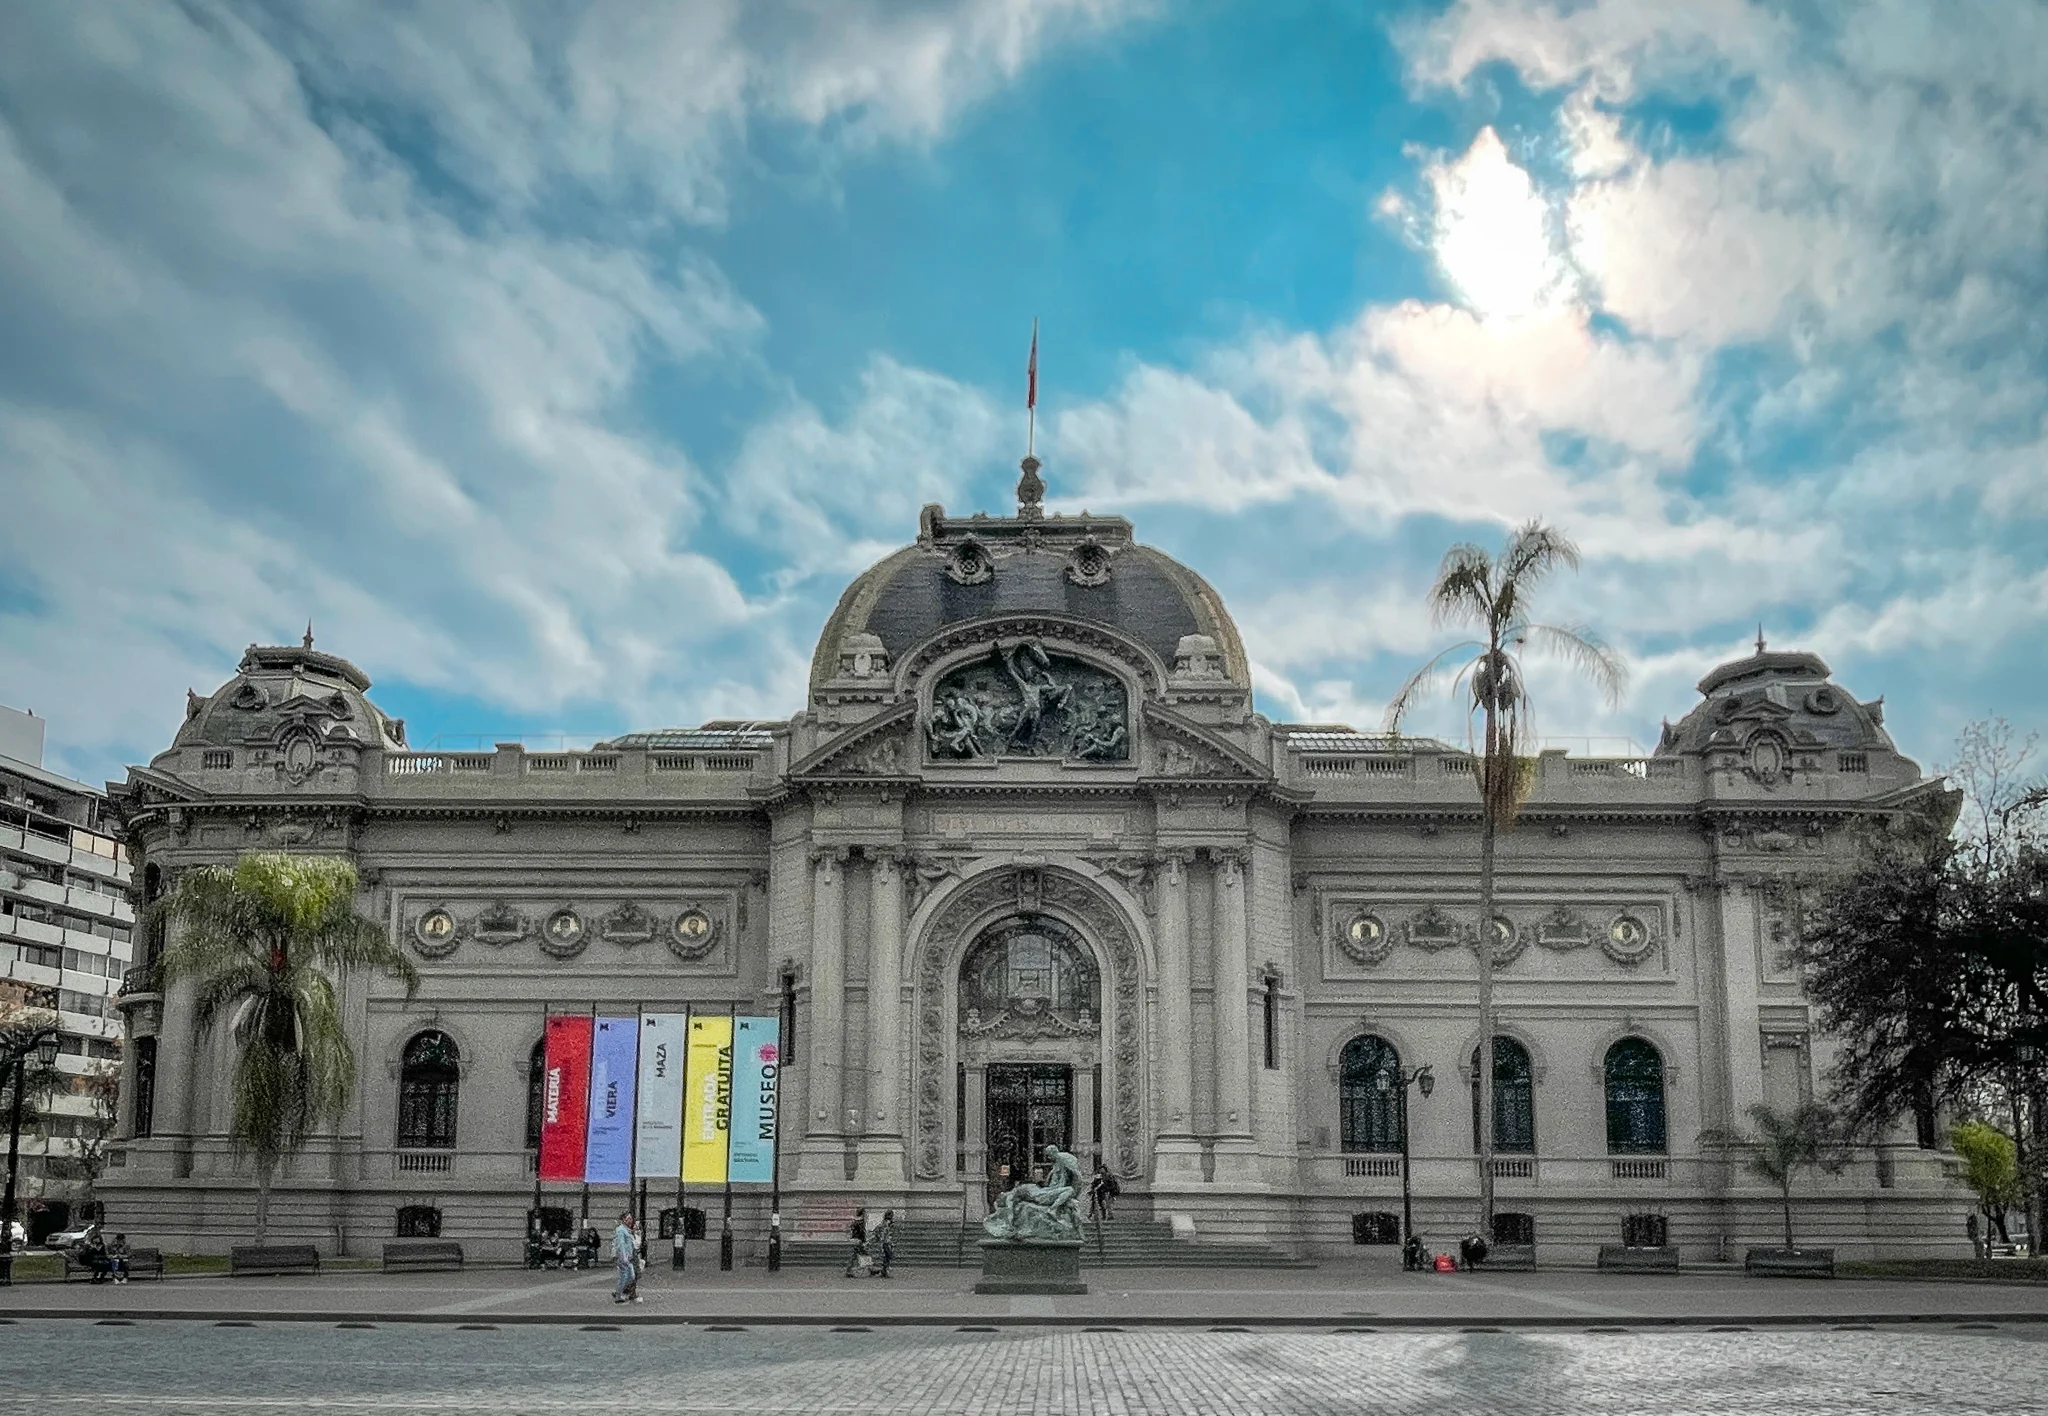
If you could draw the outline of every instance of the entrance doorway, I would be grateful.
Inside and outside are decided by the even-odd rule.
[[[991,1064],[986,1071],[987,1153],[991,1185],[1003,1187],[1002,1166],[1009,1166],[1009,1181],[1030,1177],[1031,1168],[1047,1144],[1071,1150],[1073,1113],[1073,1069],[1063,1065],[1017,1064]]]

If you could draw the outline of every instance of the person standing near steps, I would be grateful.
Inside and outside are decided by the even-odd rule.
[[[850,1244],[848,1263],[845,1276],[850,1278],[859,1276],[863,1261],[869,1256],[866,1209],[862,1207],[856,1209],[847,1231]]]
[[[635,1216],[629,1211],[622,1214],[612,1237],[617,1271],[617,1280],[613,1297],[614,1303],[641,1302],[637,1290],[637,1280],[640,1269],[638,1240],[635,1230]]]

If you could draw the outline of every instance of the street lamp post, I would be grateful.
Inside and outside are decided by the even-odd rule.
[[[60,1036],[56,1030],[47,1028],[34,1033],[17,1048],[5,1066],[0,1066],[0,1075],[10,1068],[14,1072],[8,1152],[8,1166],[3,1199],[0,1199],[0,1286],[11,1286],[13,1255],[13,1225],[16,1206],[20,1135],[26,1080],[26,1064],[32,1051],[40,1064],[46,1067],[53,1064],[59,1048]]]
[[[1404,1266],[1408,1265],[1413,1238],[1409,1119],[1407,1098],[1410,1085],[1418,1086],[1425,1099],[1433,1092],[1434,1078],[1430,1066],[1426,1064],[1417,1068],[1385,1068],[1377,1074],[1376,1085],[1382,1095],[1399,1090],[1402,1203],[1402,1247]]]

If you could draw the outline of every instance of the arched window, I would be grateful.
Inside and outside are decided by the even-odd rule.
[[[545,1038],[536,1041],[530,1053],[525,1128],[525,1147],[530,1150],[538,1150],[541,1138],[545,1084]]]
[[[1047,1014],[1079,1027],[1100,1024],[1099,975],[1088,948],[1063,924],[1045,916],[1027,916],[999,923],[974,946],[962,963],[960,998],[962,1028],[1032,1036],[1041,1034]]]
[[[1667,1146],[1663,1065],[1655,1047],[1643,1039],[1629,1036],[1615,1043],[1606,1054],[1604,1066],[1608,1148],[1611,1153],[1663,1153]]]
[[[453,1149],[456,1143],[457,1101],[459,1085],[459,1052],[453,1040],[436,1029],[417,1034],[407,1045],[401,1063],[397,1145],[402,1149]]]
[[[1494,1036],[1494,1150],[1498,1153],[1531,1153],[1535,1152],[1533,1106],[1533,1070],[1527,1049],[1510,1037]],[[1479,1053],[1477,1047],[1471,1057],[1473,1136],[1475,1152],[1479,1141]]]
[[[1401,1148],[1399,1054],[1385,1038],[1369,1034],[1352,1039],[1342,1051],[1340,1065],[1341,1144],[1344,1152],[1399,1152]],[[1381,1075],[1391,1073],[1391,1080],[1382,1088]]]

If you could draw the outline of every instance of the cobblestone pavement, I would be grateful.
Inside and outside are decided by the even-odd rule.
[[[1093,1416],[1321,1416],[1325,1413],[1691,1414],[2048,1413],[2048,1335],[2039,1324],[1888,1330],[1667,1331],[1316,1333],[1045,1331],[903,1328],[874,1331],[421,1327],[218,1326],[165,1322],[113,1325],[31,1320],[0,1328],[0,1412],[419,1413],[605,1411],[644,1413],[966,1413],[970,1416]]]

